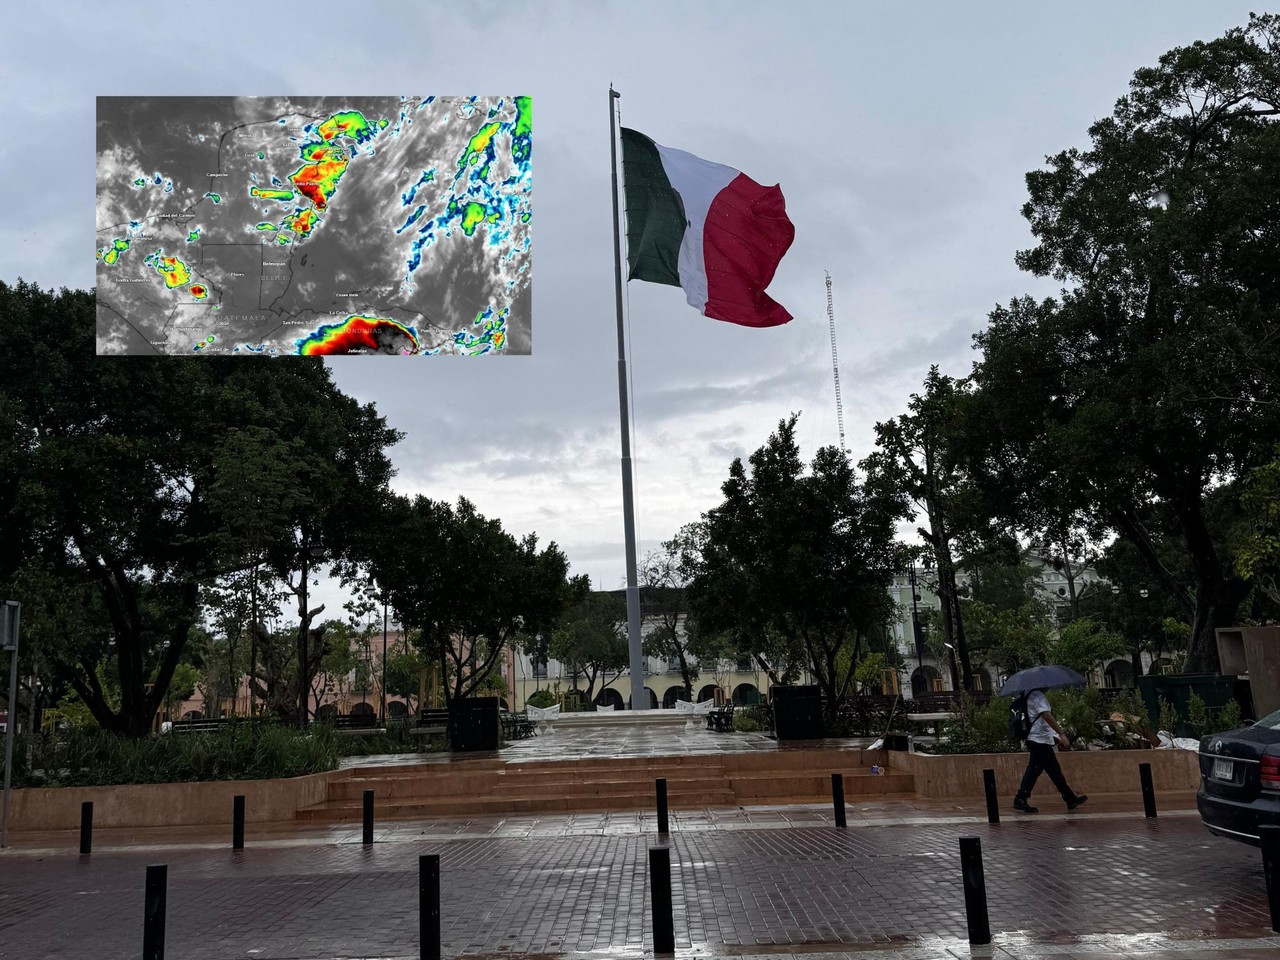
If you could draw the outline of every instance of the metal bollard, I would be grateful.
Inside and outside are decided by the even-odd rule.
[[[1139,768],[1145,815],[1148,818],[1155,818],[1157,814],[1155,796],[1150,763],[1140,763]]]
[[[658,833],[664,835],[669,832],[668,814],[667,783],[666,778],[659,778],[655,780],[656,790],[658,825]]]
[[[91,855],[93,820],[93,801],[84,801],[81,805],[80,838],[80,846],[79,851],[82,856]]]
[[[419,860],[420,955],[421,960],[441,960],[441,927],[439,855],[420,855]]]
[[[649,847],[649,858],[654,954],[674,954],[675,949],[671,886],[670,859],[670,850],[666,847]]]
[[[959,842],[969,944],[980,945],[990,944],[991,940],[980,839],[976,837],[960,837]]]
[[[995,773],[994,769],[983,769],[983,777],[986,800],[988,821],[992,824],[998,824],[1000,820],[999,808],[996,787]]]
[[[1273,932],[1280,932],[1280,826],[1272,825],[1262,825],[1259,829],[1265,882],[1270,912],[1271,928]]]
[[[843,775],[835,772],[831,777],[835,824],[838,829],[847,827],[845,801],[843,785]]]
[[[374,792],[371,788],[363,791],[363,844],[368,845],[373,844],[374,802]]]
[[[147,865],[146,872],[144,910],[144,927],[142,960],[163,960],[164,953],[166,900],[167,865]]]
[[[245,808],[245,795],[234,795],[233,800],[233,850],[242,850],[244,846]]]

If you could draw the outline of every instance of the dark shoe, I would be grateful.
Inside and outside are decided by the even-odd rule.
[[[1013,802],[1013,808],[1020,812],[1031,814],[1038,813],[1038,808],[1029,805],[1028,801],[1015,798]]]
[[[1087,801],[1088,797],[1087,795],[1077,795],[1074,800],[1067,802],[1067,806],[1068,812],[1073,811]]]

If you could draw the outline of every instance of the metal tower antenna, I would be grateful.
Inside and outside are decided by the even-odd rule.
[[[824,271],[825,275],[826,292],[834,382],[840,447],[842,452],[846,452],[839,368],[838,363],[835,320],[833,307],[832,288],[832,280],[829,273]]]

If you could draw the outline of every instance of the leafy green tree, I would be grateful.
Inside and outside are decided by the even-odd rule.
[[[943,639],[957,651],[962,688],[973,690],[972,667],[956,573],[956,542],[972,540],[979,511],[965,473],[963,420],[958,408],[968,390],[968,384],[943,375],[933,365],[925,381],[923,394],[911,395],[908,414],[875,425],[877,450],[859,465],[867,471],[869,487],[900,498],[925,522],[916,529],[933,558],[933,585],[942,607],[941,626]]]
[[[50,661],[103,727],[137,736],[148,732],[200,615],[200,587],[253,563],[226,512],[245,503],[226,474],[242,429],[255,427],[279,438],[299,439],[304,453],[291,490],[259,490],[259,495],[285,499],[293,532],[321,538],[339,567],[357,562],[350,549],[363,505],[382,496],[391,472],[383,449],[397,438],[371,408],[339,393],[321,361],[263,365],[213,356],[198,364],[176,364],[165,358],[95,357],[95,306],[92,292],[47,292],[21,282],[14,286],[0,283],[0,381],[6,390],[0,409],[0,460],[6,467],[0,489],[0,531],[7,548],[0,560],[0,582],[10,582],[23,567],[35,567],[66,586],[66,603],[88,604],[82,615],[107,628],[71,637],[48,652]],[[297,541],[273,544],[264,554],[276,568],[297,569]],[[119,685],[120,704],[112,707],[97,679],[96,667],[105,658]]]
[[[640,564],[639,576],[641,601],[648,615],[657,621],[644,636],[644,654],[648,656],[677,662],[686,700],[693,701],[693,686],[699,676],[698,660],[689,652],[685,620],[687,612],[686,590],[690,569],[681,560],[688,552],[685,541],[696,535],[685,528],[670,540],[663,543],[662,548],[647,555]]]
[[[587,703],[593,702],[597,681],[602,689],[618,678],[629,666],[629,652],[626,631],[626,606],[624,597],[608,592],[593,592],[565,612],[558,626],[550,632],[547,650],[550,657],[561,663],[572,678],[576,690],[579,676],[586,684],[584,697]]]
[[[1280,434],[1280,379],[1274,359],[1280,315],[1280,237],[1273,228],[1280,186],[1273,174],[1280,136],[1275,118],[1280,100],[1280,17],[1263,15],[1217,39],[1171,50],[1153,67],[1139,70],[1112,114],[1092,124],[1090,148],[1064,150],[1027,177],[1030,198],[1023,210],[1038,244],[1016,258],[1023,269],[1070,285],[1059,298],[1037,302],[1025,297],[993,312],[989,329],[977,338],[984,354],[973,378],[984,401],[984,419],[997,439],[984,450],[986,470],[1021,491],[1052,489],[1135,545],[1156,577],[1181,601],[1193,623],[1187,669],[1216,671],[1215,627],[1230,625],[1251,584],[1233,568],[1229,549],[1213,529],[1207,502],[1216,490],[1238,484]],[[1166,506],[1190,558],[1194,587],[1178,582],[1161,563],[1143,513],[1153,502]]]
[[[751,649],[766,668],[773,669],[763,654],[779,638],[785,647],[772,661],[806,661],[833,714],[853,691],[854,672],[870,636],[888,622],[894,611],[888,588],[904,554],[893,538],[894,521],[904,512],[899,498],[859,486],[846,454],[834,446],[819,449],[806,475],[794,437],[797,415],[791,415],[750,459],[751,475],[737,458],[722,489],[724,502],[704,515],[705,531],[689,587],[689,600],[701,629],[731,634],[738,649]]]
[[[1127,651],[1126,637],[1084,617],[1063,627],[1055,641],[1049,645],[1048,661],[1066,666],[1086,675],[1101,662],[1111,659]]]
[[[374,540],[372,575],[404,623],[415,631],[422,656],[438,666],[448,703],[494,685],[507,643],[524,634],[536,635],[548,630],[583,587],[567,578],[568,561],[554,542],[541,549],[534,533],[518,540],[503,530],[500,522],[482,517],[464,497],[455,506],[419,497],[389,501],[379,518],[367,518],[367,536]]]

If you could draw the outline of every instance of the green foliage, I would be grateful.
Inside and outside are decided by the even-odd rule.
[[[1242,724],[1242,711],[1239,702],[1232,697],[1226,705],[1219,710],[1210,728],[1205,733],[1213,733],[1233,730],[1239,728]]]
[[[1179,722],[1179,716],[1173,703],[1162,695],[1158,700],[1158,724],[1159,730],[1165,731],[1172,735],[1176,733]]]
[[[756,718],[744,711],[735,711],[733,717],[732,725],[735,732],[756,732],[761,730],[761,724]]]
[[[444,738],[437,736],[415,735],[411,723],[392,722],[387,725],[385,734],[336,734],[336,745],[339,756],[368,756],[372,755],[438,752],[447,749]]]
[[[1122,635],[1106,629],[1088,617],[1075,621],[1062,628],[1057,640],[1050,644],[1046,661],[1067,666],[1085,675],[1099,663],[1127,652],[1127,642]]]
[[[21,786],[83,786],[293,777],[336,769],[339,755],[335,732],[324,725],[316,725],[303,732],[290,727],[244,721],[230,723],[212,734],[172,734],[134,739],[111,731],[83,728],[36,739],[23,766],[15,762],[15,773]]]
[[[539,708],[545,708],[554,705],[557,701],[557,697],[550,691],[544,688],[540,688],[530,695],[526,700],[527,705]]]
[[[6,594],[23,569],[35,569],[42,583],[24,614],[24,631],[42,639],[36,656],[48,669],[54,687],[70,686],[104,728],[145,737],[200,616],[200,588],[265,556],[271,567],[295,569],[300,531],[323,540],[332,558],[357,561],[350,532],[387,487],[392,467],[383,449],[398,438],[373,411],[339,392],[320,358],[285,365],[243,364],[233,357],[211,357],[201,364],[136,363],[127,357],[95,357],[95,293],[88,291],[45,292],[30,284],[0,284],[0,475],[0,543],[0,586]],[[120,690],[120,705],[113,708],[95,682],[94,669],[105,660]],[[262,455],[245,464],[247,436]],[[257,524],[270,544],[246,533]],[[59,630],[67,622],[87,629]]]
[[[832,713],[852,691],[853,671],[860,659],[869,633],[879,630],[894,612],[888,588],[903,553],[894,538],[894,524],[905,508],[899,499],[880,488],[873,490],[859,485],[847,455],[836,447],[821,448],[806,473],[795,439],[796,415],[791,416],[749,459],[750,471],[736,458],[722,487],[724,502],[704,515],[688,590],[689,606],[701,630],[729,635],[741,655],[762,656],[771,664],[806,662]],[[847,643],[853,651],[841,667],[836,658]]]
[[[1188,697],[1187,712],[1187,722],[1193,728],[1197,735],[1204,735],[1208,733],[1209,719],[1209,712],[1206,702],[1195,691],[1191,691]]]
[[[879,694],[883,672],[886,666],[886,654],[878,651],[866,654],[857,666],[854,672],[854,677],[858,692],[863,693],[873,692]]]
[[[1008,728],[1011,699],[1006,697],[994,698],[986,703],[980,703],[962,694],[953,719],[943,722],[942,733],[946,740],[937,745],[937,753],[954,754],[1015,752],[1021,748],[1009,741]]]
[[[412,500],[394,497],[376,522],[369,524],[365,536],[376,548],[371,572],[404,624],[416,631],[416,642],[426,662],[442,664],[446,697],[450,702],[491,686],[509,642],[550,631],[565,608],[580,599],[587,589],[586,581],[568,578],[568,559],[553,541],[540,550],[534,533],[518,539],[505,531],[499,521],[484,518],[466,498],[460,498],[455,506],[418,496]]]
[[[1067,689],[1050,692],[1049,697],[1052,711],[1067,737],[1074,743],[1079,737],[1087,741],[1101,736],[1098,723],[1107,719],[1110,712],[1104,707],[1100,690],[1094,686],[1075,689]]]

